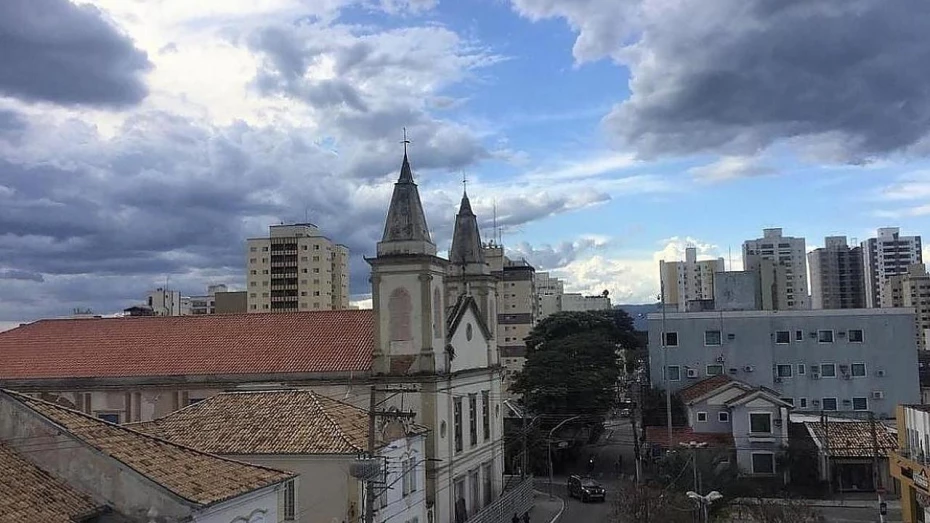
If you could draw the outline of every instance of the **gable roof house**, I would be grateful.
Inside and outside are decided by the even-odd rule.
[[[874,440],[872,436],[873,432],[873,422],[827,416],[821,416],[819,421],[804,421],[792,424],[804,429],[793,432],[792,446],[814,450],[804,455],[809,455],[816,464],[817,477],[820,481],[832,483],[833,490],[840,492],[874,492],[877,486],[873,474],[873,455],[877,460],[881,484],[891,490],[896,487],[891,475],[888,455],[898,448],[897,434],[882,422],[874,422]]]
[[[0,478],[0,503],[4,516],[21,522],[84,521],[168,522],[181,521],[277,521],[278,500],[287,485],[297,481],[295,474],[219,457],[109,423],[61,406],[9,391],[0,391],[0,460],[5,472]]]
[[[257,314],[43,320],[0,333],[0,387],[36,394],[45,400],[115,423],[150,421],[226,391],[278,388],[310,388],[322,395],[367,408],[370,389],[378,384],[375,401],[384,409],[414,410],[416,423],[430,429],[426,473],[426,498],[434,521],[461,521],[495,502],[502,492],[503,438],[500,401],[502,394],[497,343],[496,279],[481,256],[480,234],[466,194],[456,220],[451,260],[437,256],[406,152],[386,216],[383,235],[370,259],[373,309]],[[403,387],[405,392],[396,394],[382,391],[385,385]],[[475,483],[481,488],[463,487]]]
[[[350,475],[351,467],[368,451],[369,417],[365,410],[307,390],[290,389],[222,393],[153,421],[129,424],[132,429],[200,450],[259,465],[300,473],[300,491],[288,491],[285,506],[285,519],[299,521],[355,521],[359,518],[363,492],[359,479]],[[380,498],[375,521],[426,521],[425,487],[425,428],[412,424],[380,424],[376,439],[377,455],[383,462],[385,488],[378,493]]]

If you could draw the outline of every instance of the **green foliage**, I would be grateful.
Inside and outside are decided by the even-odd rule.
[[[692,509],[695,505],[683,493],[665,489],[657,486],[638,485],[628,482],[619,483],[617,495],[613,497],[613,517],[611,521],[619,523],[690,523],[694,522]]]
[[[697,476],[700,482],[700,490],[705,493],[715,490],[727,496],[735,496],[739,491],[738,470],[735,464],[735,455],[731,455],[731,451],[727,449],[699,448],[693,451],[689,448],[679,448],[663,455],[656,463],[656,480],[674,490],[687,491],[696,489],[694,482],[695,474],[694,465],[696,461],[697,469]]]
[[[527,339],[527,354],[524,368],[512,387],[513,392],[522,395],[524,404],[530,412],[558,417],[577,415],[604,416],[616,403],[616,387],[622,364],[618,359],[618,350],[627,347],[636,349],[637,339],[632,329],[632,320],[622,310],[595,312],[566,312],[554,314],[537,324]]]
[[[642,395],[642,418],[644,426],[667,426],[666,401],[665,390],[658,388],[650,388]],[[687,425],[687,415],[684,405],[678,396],[673,394],[671,398],[672,416],[672,424],[675,426],[683,426]]]

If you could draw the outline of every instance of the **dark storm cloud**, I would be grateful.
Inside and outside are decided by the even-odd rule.
[[[611,130],[646,156],[687,153],[708,150],[751,154],[780,140],[821,136],[840,150],[839,154],[845,161],[861,161],[910,148],[927,135],[930,124],[930,51],[927,40],[930,29],[930,4],[921,1],[839,0],[815,2],[801,1],[728,0],[719,2],[684,2],[664,13],[645,29],[638,49],[631,49],[632,98],[618,105],[606,121]]]
[[[591,238],[583,238],[574,242],[563,241],[554,245],[546,244],[535,246],[527,242],[519,242],[512,247],[507,248],[508,256],[526,259],[538,270],[548,270],[565,267],[580,257],[593,251],[602,248],[605,244]]]
[[[60,104],[82,104],[104,106],[122,106],[136,104],[146,97],[147,91],[142,74],[152,66],[145,53],[135,48],[131,39],[118,31],[97,8],[87,5],[77,5],[67,0],[3,0],[0,4],[0,93],[30,101],[44,101]]]
[[[17,280],[39,282],[43,282],[44,278],[42,274],[22,270],[10,269],[0,269],[0,280]]]

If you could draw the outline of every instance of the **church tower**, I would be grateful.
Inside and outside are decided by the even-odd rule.
[[[371,267],[371,279],[375,329],[375,343],[372,368],[373,373],[399,375],[433,373],[446,367],[445,339],[446,331],[444,293],[447,262],[436,256],[437,249],[432,240],[407,155],[405,139],[405,150],[399,178],[395,184],[381,241],[377,245],[377,257],[366,259]]]
[[[449,271],[446,278],[447,302],[452,303],[463,295],[470,295],[476,302],[488,329],[492,334],[496,333],[497,295],[496,277],[492,275],[485,258],[476,216],[472,210],[466,189],[463,194],[460,206],[455,222],[452,244],[449,254]]]

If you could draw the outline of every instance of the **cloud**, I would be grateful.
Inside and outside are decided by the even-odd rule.
[[[7,0],[0,3],[0,44],[3,65],[0,69],[0,93],[27,101],[37,101],[68,105],[73,104],[120,107],[137,104],[145,98],[148,92],[143,75],[151,66],[146,54],[135,47],[131,39],[114,26],[99,9],[88,5],[77,5],[67,0]]]
[[[606,248],[610,243],[610,239],[597,236],[586,236],[573,241],[564,241],[553,245],[545,244],[535,247],[528,242],[523,241],[507,247],[507,256],[513,259],[523,258],[535,267],[537,271],[553,270],[567,266],[583,255]]]
[[[13,269],[0,269],[0,280],[17,280],[39,282],[43,282],[44,280],[42,274],[21,270]]]
[[[515,10],[530,19],[563,18],[578,34],[573,53],[578,63],[607,57],[629,68],[631,97],[617,104],[603,122],[617,140],[646,158],[711,151],[734,156],[753,155],[782,141],[796,147],[799,151],[825,160],[859,163],[897,153],[908,153],[926,138],[930,122],[930,69],[924,66],[930,59],[924,36],[930,31],[930,5],[917,0],[890,3],[874,0],[783,1],[747,0],[700,1],[632,0],[624,3],[611,0],[512,0]]]
[[[776,172],[774,168],[760,164],[758,158],[750,157],[743,157],[725,156],[712,163],[692,168],[687,171],[697,180],[708,183],[715,183],[749,177],[770,175]]]

